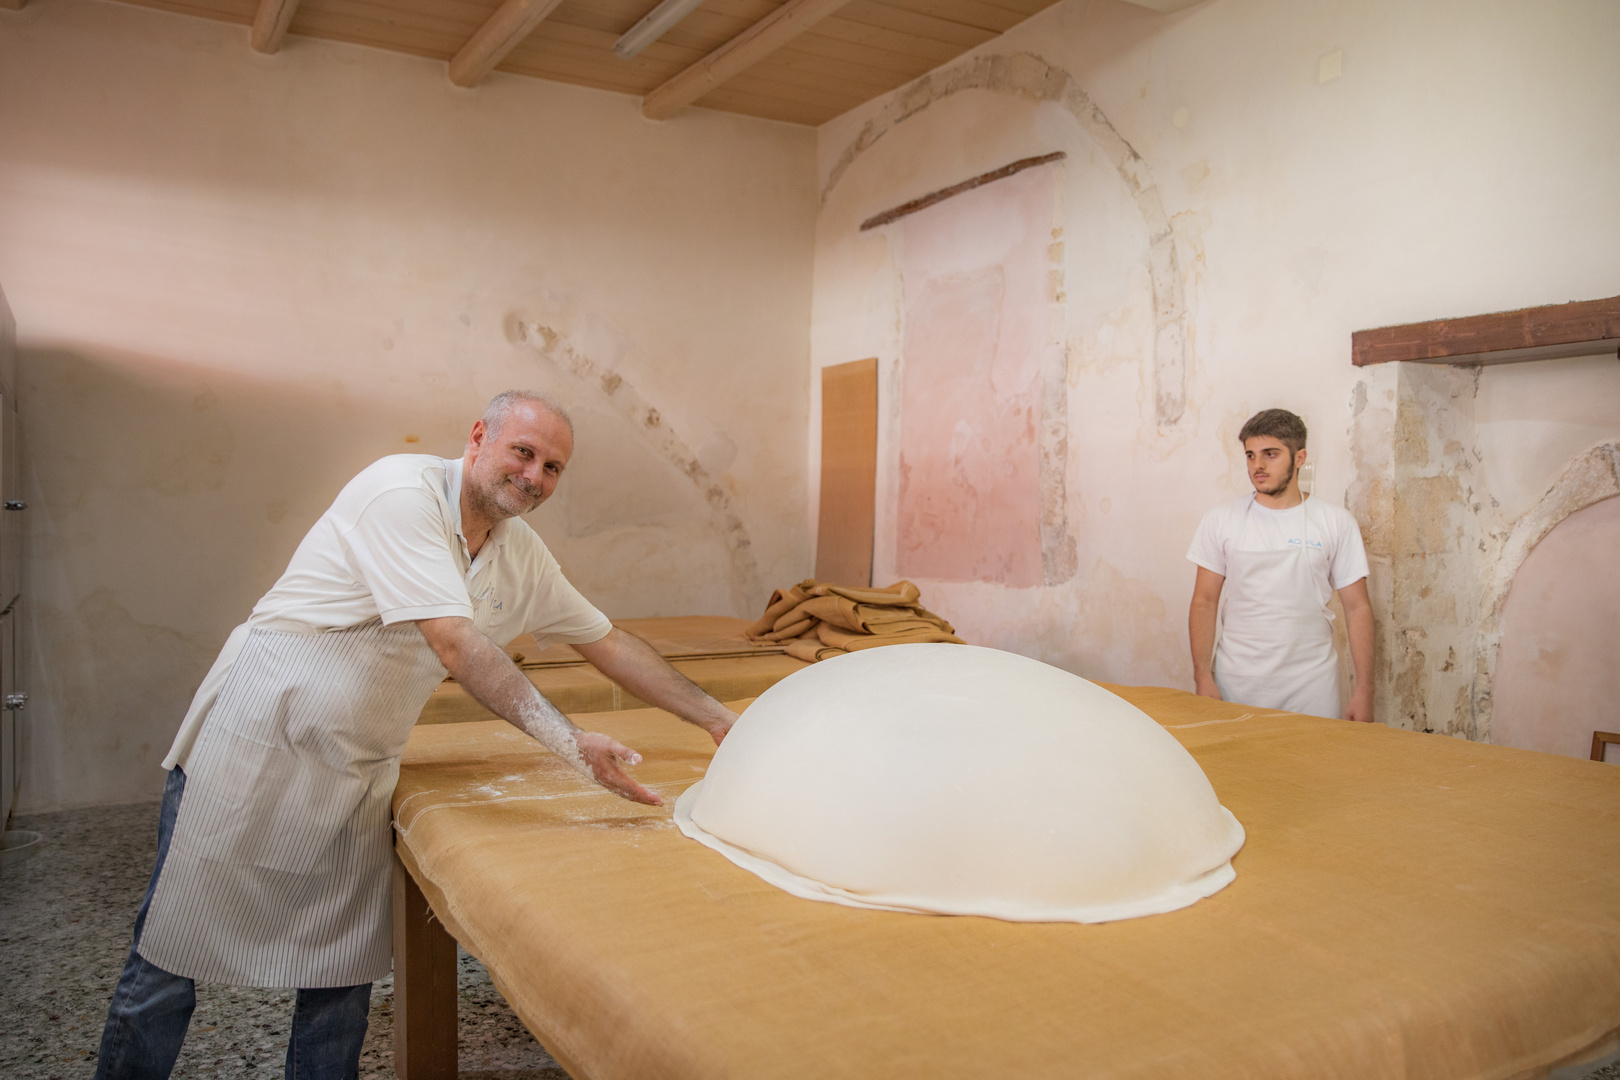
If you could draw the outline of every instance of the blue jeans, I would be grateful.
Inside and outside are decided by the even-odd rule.
[[[168,850],[185,784],[185,774],[177,767],[168,774],[160,813],[158,853],[148,888],[136,915],[133,943],[113,996],[100,1046],[95,1080],[163,1080],[169,1076],[178,1056],[195,1006],[195,980],[166,972],[139,956],[137,949],[145,919]],[[353,1080],[358,1074],[358,1062],[368,1023],[371,983],[346,988],[298,989],[286,1059],[285,1080]]]

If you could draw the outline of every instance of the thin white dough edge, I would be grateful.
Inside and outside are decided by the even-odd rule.
[[[1055,908],[1010,904],[979,907],[942,904],[908,896],[877,896],[857,894],[804,877],[708,833],[692,820],[692,810],[703,782],[699,781],[682,793],[674,808],[674,820],[681,832],[776,887],[801,898],[862,908],[909,913],[982,916],[1017,922],[1063,922],[1100,923],[1169,912],[1186,907],[1219,891],[1237,877],[1230,860],[1192,879],[1178,884],[1156,895],[1118,904]],[[1242,826],[1224,805],[1221,813],[1243,834]]]

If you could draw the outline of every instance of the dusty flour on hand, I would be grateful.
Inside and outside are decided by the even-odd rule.
[[[520,708],[519,724],[525,732],[570,765],[577,771],[596,783],[596,779],[577,742],[578,729],[549,702],[536,692],[532,700]]]

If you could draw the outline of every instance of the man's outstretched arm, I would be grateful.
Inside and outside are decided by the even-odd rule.
[[[419,620],[417,626],[449,673],[483,706],[530,735],[583,774],[625,798],[652,805],[662,804],[662,798],[627,775],[623,766],[639,764],[641,756],[605,734],[581,731],[540,694],[502,649],[475,628],[471,620],[462,616]]]
[[[738,717],[684,676],[647,643],[634,635],[615,627],[608,635],[596,642],[573,645],[591,664],[639,698],[707,731],[718,746]]]
[[[1221,695],[1212,673],[1212,664],[1217,628],[1218,601],[1224,585],[1224,577],[1199,565],[1189,613],[1189,634],[1194,672],[1196,694],[1220,700]]]

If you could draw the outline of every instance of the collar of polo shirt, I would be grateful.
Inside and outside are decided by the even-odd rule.
[[[445,473],[447,482],[449,506],[456,534],[466,551],[467,541],[462,528],[462,517],[460,499],[464,468],[464,458],[446,459]],[[486,561],[505,543],[512,519],[504,518],[494,524],[476,561]]]

